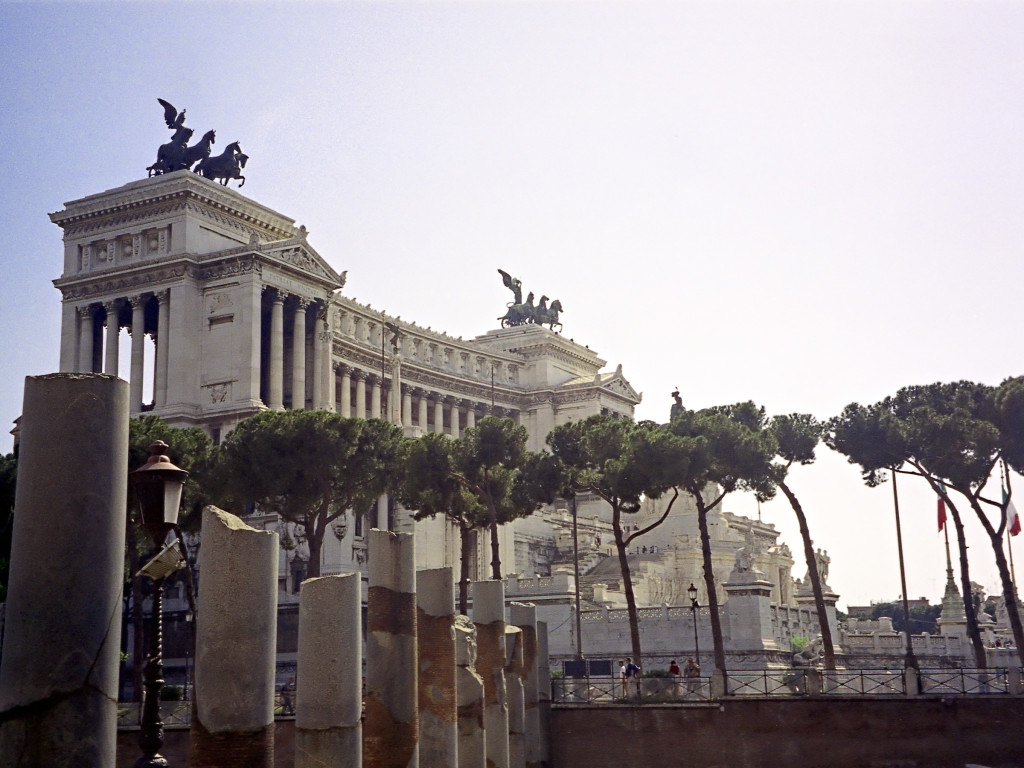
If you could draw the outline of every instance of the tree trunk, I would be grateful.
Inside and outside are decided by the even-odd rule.
[[[318,529],[319,525],[316,529],[311,530],[307,527],[307,544],[309,551],[309,559],[307,563],[306,574],[306,579],[319,577],[321,574],[321,551],[323,542],[324,532]]]
[[[967,624],[968,635],[971,642],[977,668],[982,669],[987,667],[987,657],[977,620],[976,609],[973,604],[966,543],[963,524],[959,514],[954,505],[947,500],[950,514],[956,529],[961,578],[961,588]]]
[[[497,520],[492,518],[490,529],[490,537],[492,560],[491,559],[492,573],[492,579],[497,580],[501,580],[501,566],[499,550],[498,527]]]
[[[999,571],[1008,619],[1013,635],[1017,653],[1022,666],[1024,666],[1024,634],[1022,630],[1015,589],[1010,575],[1002,544],[1002,535],[994,534],[990,536],[995,555],[996,563]]]
[[[804,548],[804,553],[808,568],[808,575],[811,582],[823,645],[824,657],[824,665],[826,670],[836,670],[835,657],[831,629],[828,620],[819,573],[807,522],[801,505],[797,498],[785,482],[779,482],[779,487],[787,498],[797,517]]]
[[[468,615],[468,594],[470,579],[470,560],[472,549],[472,539],[473,529],[460,525],[460,569],[459,592],[459,610],[461,615]]]
[[[724,674],[726,670],[725,652],[720,620],[718,600],[711,556],[711,549],[709,533],[707,523],[707,508],[699,490],[690,494],[695,498],[698,509],[698,518],[702,550],[705,581],[714,648],[714,660],[716,668]],[[720,505],[723,494],[714,506]]]
[[[613,534],[623,581],[623,589],[626,599],[632,651],[633,655],[633,662],[642,669],[642,654],[639,627],[639,619],[632,582],[626,547],[620,523],[620,511],[613,506]]]

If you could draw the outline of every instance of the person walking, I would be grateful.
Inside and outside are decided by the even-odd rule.
[[[631,688],[639,695],[639,684],[640,670],[638,666],[633,663],[631,657],[627,657],[625,667],[626,689],[627,696]]]
[[[680,696],[681,690],[681,669],[674,658],[671,662],[668,670],[673,680],[672,686],[673,696],[677,698]]]
[[[700,680],[700,667],[692,658],[688,658],[683,673],[686,683],[686,692],[688,699],[691,694],[696,694],[699,692]]]

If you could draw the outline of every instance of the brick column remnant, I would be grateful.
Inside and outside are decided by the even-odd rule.
[[[128,384],[110,375],[66,373],[26,378],[11,559],[0,681],[0,766],[102,768],[115,765],[117,689],[127,482]]]
[[[454,588],[452,568],[422,570],[417,573],[417,637],[419,660],[418,696],[419,700],[419,744],[420,760],[423,765],[441,768],[455,768],[457,761],[456,655],[454,621]]]
[[[524,719],[527,768],[540,768],[543,758],[541,739],[538,683],[539,677],[536,608],[533,604],[514,603],[510,605],[510,622],[521,629],[522,636],[523,664],[521,674],[524,690]]]
[[[476,669],[484,682],[484,718],[486,734],[486,753],[489,768],[509,768],[508,713],[504,672],[506,663],[504,605],[504,584],[499,579],[473,582],[473,618],[477,633],[477,645],[478,651]]]
[[[476,629],[469,617],[459,615],[455,621],[455,628],[457,663],[458,746],[458,768],[486,768],[486,746],[483,711],[484,682],[475,669],[477,654]]]
[[[525,722],[524,708],[525,704],[523,678],[523,650],[522,631],[517,627],[509,625],[505,629],[506,647],[506,662],[505,674],[508,708],[509,736],[509,768],[526,768]]]
[[[202,578],[199,585],[195,670],[196,692],[196,713],[191,732],[190,768],[273,768],[273,716],[276,646],[278,534],[249,527],[240,518],[209,505],[203,512]]]
[[[359,768],[362,764],[362,651],[360,574],[355,573],[310,579],[302,583],[300,593],[296,717],[295,768]]]
[[[369,532],[368,549],[368,607],[366,645],[367,662],[366,685],[366,715],[364,737],[364,763],[369,768],[418,768],[418,718],[415,549],[413,534],[400,534],[374,529]]]
[[[545,768],[551,765],[550,738],[551,678],[548,644],[548,624],[539,620],[536,624],[538,672],[538,708],[540,712],[540,737],[539,741],[540,757],[540,764]]]

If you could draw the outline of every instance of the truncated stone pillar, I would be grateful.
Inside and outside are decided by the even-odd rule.
[[[454,621],[454,587],[451,567],[417,571],[417,638],[419,662],[418,694],[419,700],[419,748],[420,760],[423,765],[441,768],[456,768],[457,757],[456,655]]]
[[[484,681],[475,669],[477,654],[476,629],[469,617],[461,615],[456,617],[455,622],[457,665],[458,745],[458,768],[486,768],[486,745],[483,712]]]
[[[366,643],[367,663],[366,686],[366,717],[364,739],[364,763],[370,768],[418,768],[418,714],[415,551],[413,534],[374,530],[369,531],[368,552],[368,610]]]
[[[522,631],[523,665],[521,675],[524,691],[524,720],[527,768],[540,768],[542,761],[538,681],[539,679],[539,667],[537,633],[536,607],[532,604],[512,603],[510,607],[510,621]]]
[[[509,739],[509,768],[526,768],[525,744],[524,689],[522,678],[523,660],[522,631],[516,626],[506,626],[506,654],[507,662],[505,675],[508,705]]]
[[[109,375],[68,373],[26,378],[25,386],[9,584],[0,679],[0,767],[105,768],[115,765],[117,681],[122,597],[128,454],[128,383]]]
[[[504,673],[506,662],[504,609],[504,584],[499,579],[473,582],[473,618],[477,633],[477,672],[484,680],[484,719],[486,734],[486,752],[489,768],[509,768],[508,713]]]
[[[195,670],[196,716],[191,729],[191,751],[189,765],[193,768],[273,768],[273,716],[276,646],[278,534],[249,527],[240,518],[209,505],[203,512],[202,576],[199,584]]]
[[[538,621],[536,625],[537,633],[538,679],[538,707],[540,715],[540,736],[539,745],[541,766],[551,766],[550,739],[551,679],[548,638],[548,626],[546,622]]]
[[[310,579],[302,583],[300,592],[296,714],[295,768],[359,768],[362,764],[362,651],[360,574],[355,573]]]

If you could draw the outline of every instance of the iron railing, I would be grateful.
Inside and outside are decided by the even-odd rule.
[[[642,678],[626,681],[614,676],[582,676],[552,679],[552,702],[560,704],[628,703],[697,702],[711,700],[710,678]]]
[[[906,682],[903,670],[872,670],[825,670],[820,672],[821,678],[820,693],[827,695],[846,696],[865,696],[906,695]],[[816,670],[807,670],[808,674],[816,674]]]
[[[1007,670],[999,668],[991,669],[920,669],[921,694],[965,695],[970,694],[1008,694],[1010,690]]]

